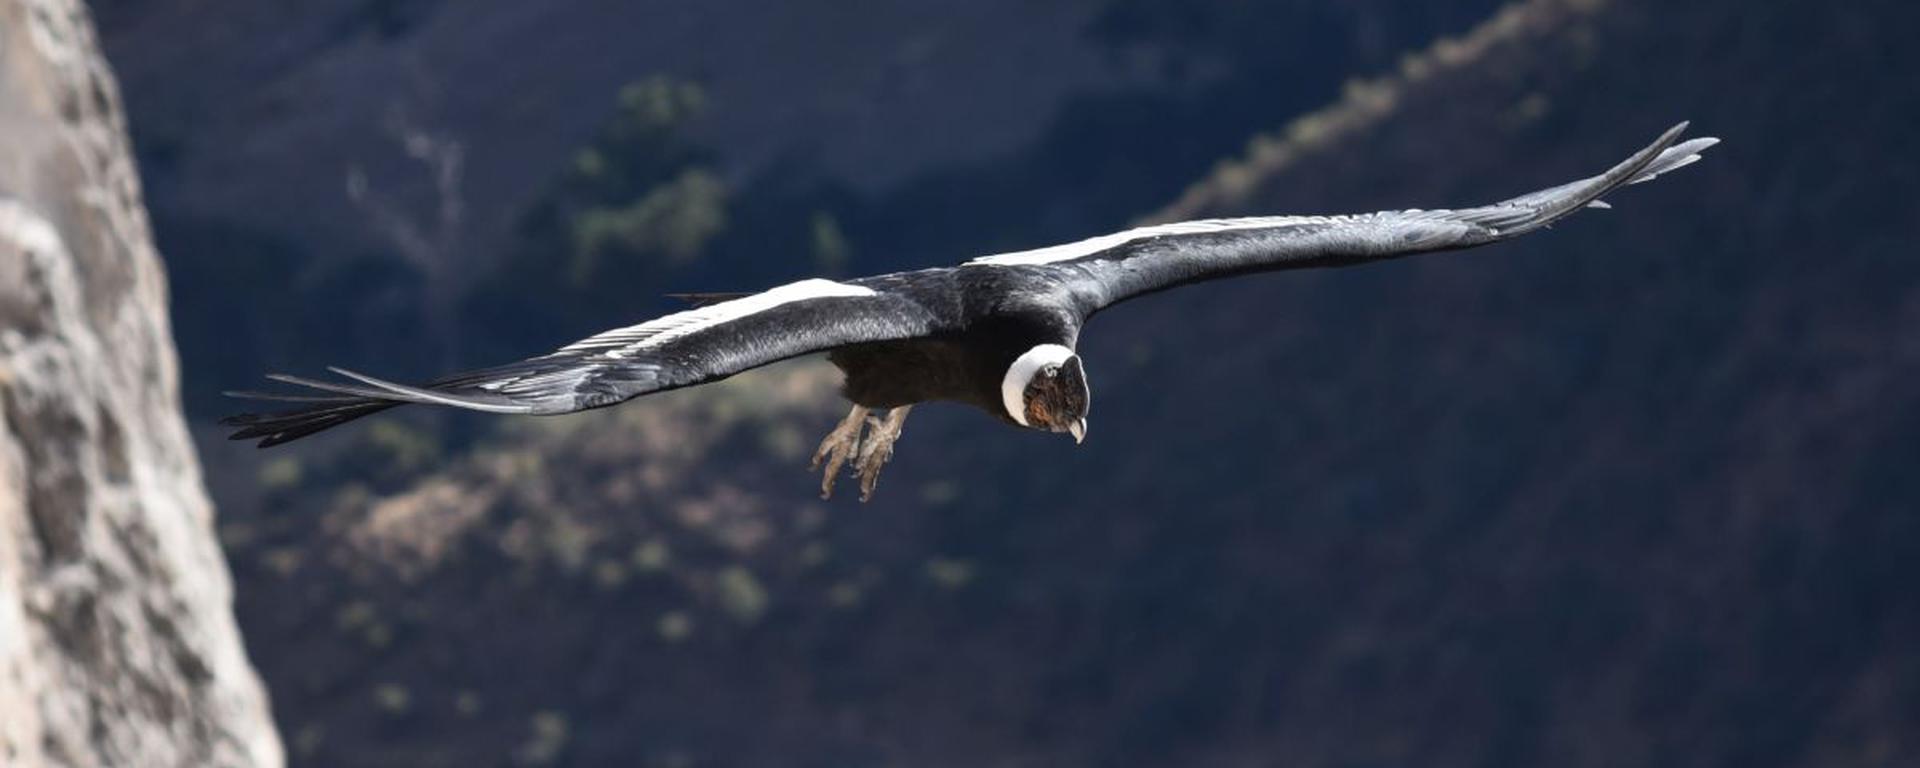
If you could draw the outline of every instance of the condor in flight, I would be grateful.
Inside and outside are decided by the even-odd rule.
[[[847,281],[804,280],[601,333],[542,356],[411,386],[332,367],[345,381],[327,382],[275,373],[268,378],[321,391],[319,395],[238,393],[234,396],[301,403],[295,411],[231,416],[232,439],[258,439],[261,447],[277,445],[403,404],[443,405],[493,413],[551,415],[604,407],[647,394],[707,383],[788,358],[822,351],[843,373],[852,411],[822,442],[812,463],[825,466],[821,495],[830,497],[839,469],[851,462],[867,500],[914,404],[943,400],[971,404],[1012,425],[1085,439],[1091,397],[1086,371],[1074,348],[1081,329],[1094,314],[1126,299],[1201,281],[1272,270],[1338,266],[1487,244],[1537,231],[1585,207],[1607,207],[1603,195],[1695,162],[1717,139],[1701,137],[1677,144],[1684,122],[1604,174],[1482,207],[1447,210],[1406,210],[1342,216],[1281,216],[1204,220],[1149,226],[1061,245],[977,258],[959,266],[895,273]]]

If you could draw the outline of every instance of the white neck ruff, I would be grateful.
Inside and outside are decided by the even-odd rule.
[[[1009,416],[1022,426],[1032,427],[1027,420],[1024,393],[1036,373],[1050,366],[1061,366],[1074,355],[1073,350],[1058,344],[1041,344],[1030,349],[1015,360],[1009,368],[1002,382],[1002,392],[1003,404]]]

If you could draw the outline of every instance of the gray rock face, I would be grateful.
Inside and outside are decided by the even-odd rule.
[[[0,0],[0,766],[275,766],[283,759],[259,680],[246,659],[231,612],[232,584],[212,531],[211,510],[179,411],[176,362],[166,311],[166,285],[149,232],[114,81],[97,49],[89,15],[77,0]]]

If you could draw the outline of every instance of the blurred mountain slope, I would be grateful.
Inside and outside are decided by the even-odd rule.
[[[150,239],[114,81],[99,53],[86,9],[71,0],[0,0],[0,295],[0,762],[8,766],[276,766],[283,760],[259,681],[245,657],[231,612],[231,583],[212,531],[212,512],[181,416],[163,273]]]
[[[741,175],[793,154],[869,186],[921,170],[935,157],[975,159],[1023,142],[1044,123],[1063,91],[1124,85],[1092,46],[1058,46],[1091,18],[1099,0],[1046,3],[868,3],[852,13],[833,3],[775,3],[741,0],[697,4],[592,0],[541,3],[332,0],[284,7],[225,0],[218,2],[103,3],[102,24],[109,51],[130,77],[131,106],[158,207],[168,216],[247,222],[283,233],[323,254],[342,254],[384,245],[342,193],[349,166],[363,166],[374,184],[410,203],[430,194],[429,181],[411,172],[395,134],[408,128],[447,133],[467,145],[472,247],[485,248],[504,237],[547,179],[604,119],[620,86],[657,71],[701,81],[725,104],[726,118],[705,123],[702,137],[722,148]],[[990,45],[999,55],[984,60],[971,54]]]
[[[456,765],[506,749],[524,764],[1052,765],[1902,765],[1920,759],[1919,613],[1905,586],[1920,580],[1920,426],[1919,267],[1904,236],[1920,191],[1910,7],[1881,1],[1858,4],[1529,0],[1264,140],[1189,191],[1166,215],[1345,211],[1485,202],[1598,171],[1680,118],[1727,140],[1700,164],[1519,243],[1375,267],[1252,278],[1158,295],[1102,316],[1081,341],[1099,396],[1086,446],[1009,432],[963,408],[919,409],[871,507],[812,503],[798,460],[832,417],[816,361],[576,421],[547,436],[508,429],[427,479],[377,469],[436,448],[399,428],[312,449],[271,472],[277,509],[307,510],[230,531],[255,584],[242,612],[274,642],[261,655],[270,679],[289,681],[281,713],[314,763]],[[305,490],[354,479],[366,485],[320,501]]]
[[[1900,3],[1526,3],[1492,25],[1512,34],[1439,46],[1396,78],[1354,86],[1346,102],[1269,139],[1186,195],[1166,216],[1421,207],[1488,201],[1599,170],[1678,118],[1728,140],[1699,165],[1511,246],[1357,270],[1275,276],[1173,293],[1115,313],[1085,334],[1089,360],[1132,354],[1147,364],[1104,381],[1102,407],[1125,416],[1105,436],[1135,446],[1099,460],[1102,496],[1134,509],[1105,522],[1154,543],[1137,555],[1160,571],[1108,585],[1125,593],[1212,594],[1203,604],[1145,598],[1130,609],[1192,616],[1187,637],[1152,634],[1117,643],[1103,666],[1130,669],[1170,655],[1241,660],[1217,669],[1135,673],[1149,700],[1207,706],[1272,727],[1215,743],[1222,756],[1276,750],[1298,763],[1879,765],[1915,761],[1920,699],[1912,656],[1920,615],[1898,586],[1920,577],[1920,482],[1907,469],[1920,454],[1919,357],[1920,265],[1901,242],[1920,205],[1920,147],[1903,127],[1920,108],[1912,55],[1894,31],[1916,18]],[[1004,515],[985,523],[1018,540],[1032,518]],[[1211,457],[1202,468],[1159,469],[1165,455]],[[1188,408],[1201,400],[1245,404],[1222,415]],[[1084,490],[1065,486],[1052,501],[1080,503]],[[1135,620],[1123,612],[1102,622],[1114,634]],[[1078,537],[1058,536],[1036,546],[1069,547]]]

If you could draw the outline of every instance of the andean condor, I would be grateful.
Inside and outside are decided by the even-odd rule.
[[[1200,281],[1271,270],[1348,265],[1421,253],[1478,246],[1534,232],[1586,207],[1606,207],[1602,195],[1692,163],[1717,139],[1698,138],[1677,144],[1684,122],[1604,174],[1482,207],[1448,210],[1405,210],[1341,216],[1280,216],[1202,220],[1149,226],[1061,245],[977,258],[958,266],[895,273],[847,281],[804,280],[601,333],[538,357],[409,386],[338,368],[328,369],[352,381],[326,382],[276,373],[268,378],[321,391],[325,395],[229,394],[304,404],[294,411],[230,416],[234,439],[258,439],[261,447],[276,445],[403,404],[436,404],[495,413],[552,415],[610,406],[638,396],[715,381],[777,361],[821,351],[845,374],[844,393],[854,408],[820,445],[812,464],[825,464],[821,495],[829,498],[840,469],[850,461],[860,478],[863,501],[870,496],[913,404],[941,400],[971,404],[1015,426],[1085,438],[1090,399],[1087,373],[1074,350],[1080,330],[1095,313],[1127,299]]]

